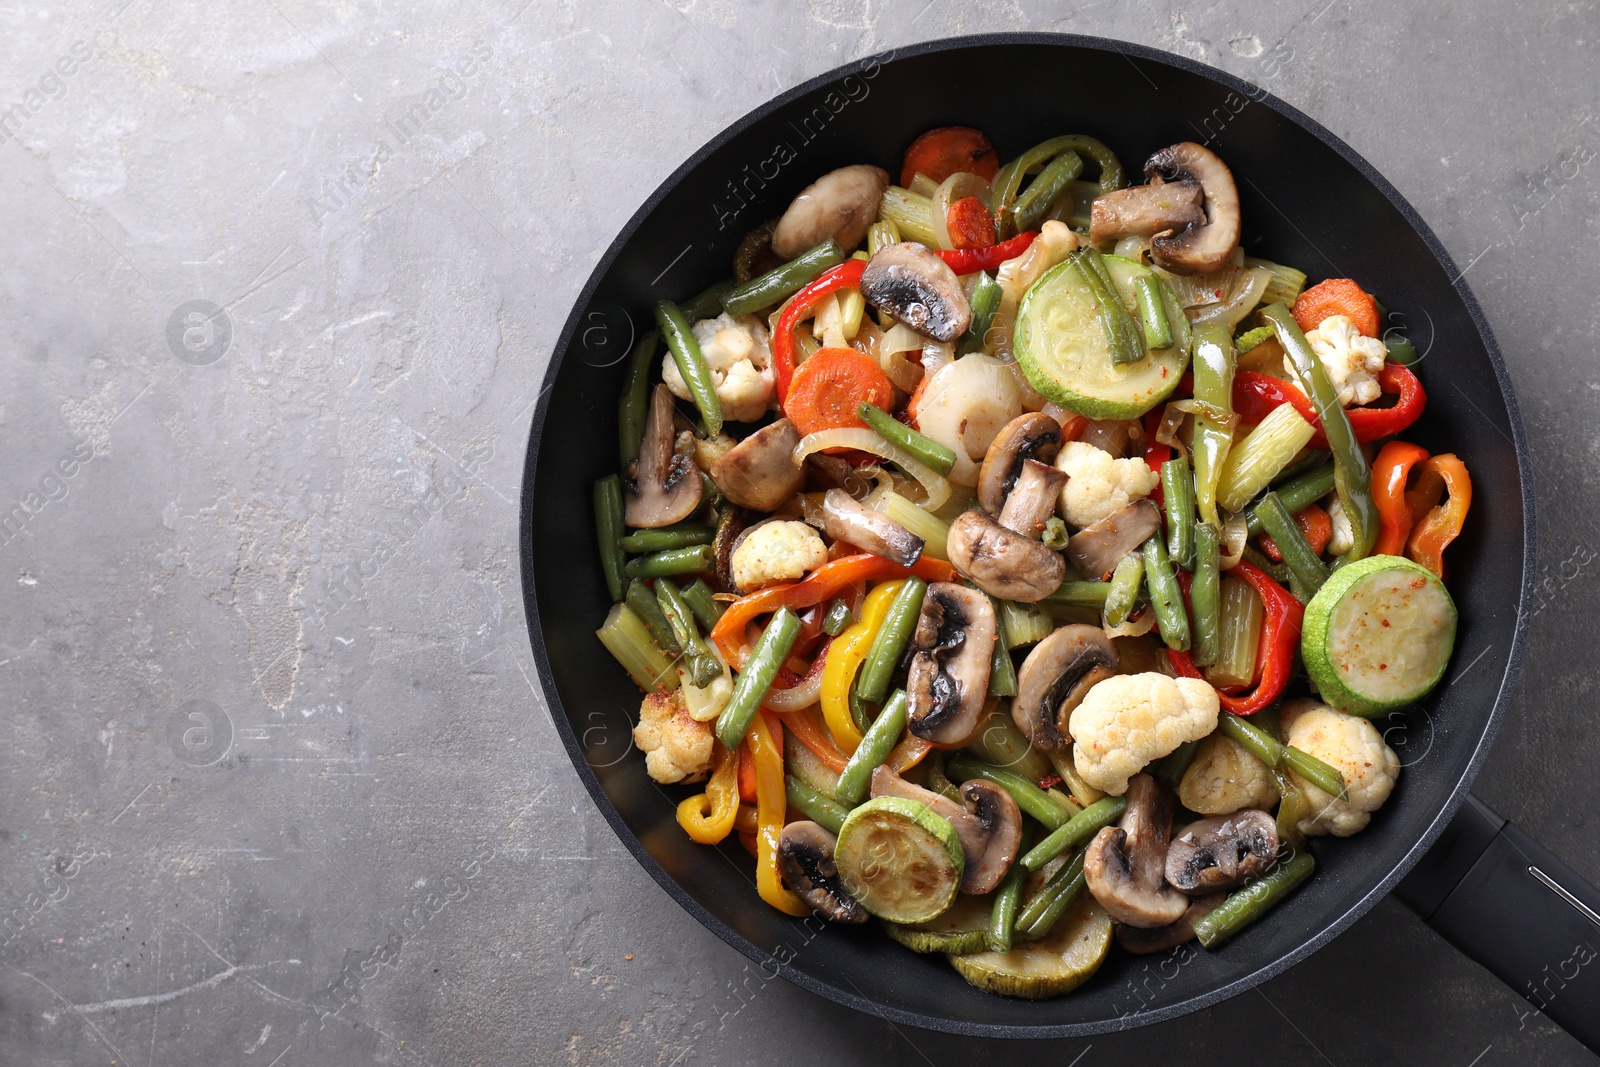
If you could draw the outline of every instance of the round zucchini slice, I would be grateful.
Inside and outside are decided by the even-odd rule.
[[[919,953],[939,953],[956,954],[978,952],[984,949],[993,903],[991,898],[964,894],[958,896],[952,905],[933,919],[914,924],[884,923],[886,931],[893,940]]]
[[[1114,927],[1107,913],[1085,891],[1042,940],[1023,943],[1004,953],[989,951],[950,957],[952,965],[971,984],[990,993],[1029,999],[1044,999],[1069,993],[1093,975],[1109,953]]]
[[[879,797],[854,808],[841,826],[835,850],[835,862],[845,889],[873,915],[892,922],[907,924],[926,922],[943,913],[956,898],[964,871],[964,853],[952,824],[921,803],[897,797]]]
[[[1349,714],[1373,717],[1416,702],[1441,681],[1453,649],[1458,613],[1442,581],[1420,565],[1402,557],[1381,555],[1369,557],[1336,570],[1307,605],[1302,634],[1302,655],[1310,677],[1325,702]]]

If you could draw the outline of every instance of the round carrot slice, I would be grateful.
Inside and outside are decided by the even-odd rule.
[[[1292,308],[1293,316],[1304,332],[1316,329],[1324,319],[1334,315],[1343,315],[1350,318],[1355,328],[1360,334],[1370,337],[1379,337],[1379,319],[1375,299],[1350,278],[1327,279],[1302,293]]]
[[[979,249],[994,246],[996,238],[996,230],[993,218],[986,205],[974,195],[952,202],[947,214],[947,228],[955,249]]]
[[[968,127],[950,126],[930,130],[918,137],[906,151],[900,181],[901,186],[909,186],[917,173],[922,173],[936,183],[941,183],[953,173],[966,172],[975,174],[987,181],[993,180],[999,169],[999,160],[996,150],[980,130]]]
[[[828,429],[865,426],[857,414],[862,403],[870,403],[887,410],[893,403],[893,385],[873,359],[851,348],[825,348],[816,352],[795,371],[784,404],[784,412],[803,436]]]

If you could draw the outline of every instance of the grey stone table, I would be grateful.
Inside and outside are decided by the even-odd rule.
[[[920,39],[998,28],[1058,29],[1136,40],[1215,64],[1263,85],[1328,125],[1386,173],[1424,214],[1468,274],[1504,346],[1534,447],[1544,567],[1527,669],[1479,791],[1595,880],[1600,738],[1593,713],[1600,395],[1595,99],[1600,18],[1592,1],[1557,6],[1496,0],[1422,6],[1322,0],[1238,11],[1233,5],[823,0],[746,9],[732,0],[500,0],[412,5],[253,0],[217,6],[100,0],[0,6],[0,472],[0,1064],[964,1064],[977,1056],[1090,1066],[1166,1054],[1191,1064],[1244,1062],[1475,1065],[1588,1062],[1584,1051],[1390,901],[1289,974],[1211,1011],[1122,1036],[1002,1047],[894,1028],[768,979],[684,914],[627,856],[577,783],[531,678],[515,551],[520,461],[548,353],[583,278],[634,206],[706,138],[772,94],[851,58]]]

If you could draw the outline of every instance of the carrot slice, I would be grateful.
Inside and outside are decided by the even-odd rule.
[[[970,196],[958,200],[951,204],[947,213],[947,227],[955,249],[980,249],[994,246],[996,238],[996,230],[993,217],[984,203],[978,197]]]
[[[1332,535],[1331,517],[1326,510],[1315,504],[1311,504],[1293,515],[1294,521],[1304,535],[1312,550],[1319,555],[1323,552]],[[1260,545],[1262,552],[1275,562],[1282,562],[1282,556],[1278,547],[1268,534],[1264,533],[1260,535]]]
[[[1358,333],[1371,337],[1379,337],[1379,318],[1375,299],[1350,278],[1327,279],[1302,293],[1293,306],[1292,314],[1303,331],[1315,330],[1325,318],[1335,315],[1343,315],[1350,318]]]
[[[942,182],[953,173],[962,172],[972,173],[991,182],[999,170],[999,160],[996,150],[980,130],[968,127],[950,126],[930,130],[918,137],[906,151],[900,181],[901,186],[909,186],[918,172],[937,183]]]
[[[917,418],[919,404],[933,375],[925,373],[910,395],[905,408],[906,421],[914,429],[918,429]]]
[[[824,348],[815,353],[795,371],[784,404],[785,413],[803,436],[828,429],[866,426],[857,413],[863,403],[870,403],[882,409],[891,408],[893,401],[893,385],[873,358],[850,348]]]

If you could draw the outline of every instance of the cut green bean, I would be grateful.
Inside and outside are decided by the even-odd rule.
[[[651,553],[680,548],[712,544],[715,536],[715,528],[695,523],[680,523],[673,526],[656,529],[638,530],[620,538],[620,547],[628,553]]]
[[[679,372],[704,422],[707,436],[716,436],[722,430],[723,416],[711,372],[689,324],[682,311],[672,301],[660,301],[654,309],[655,320],[673,358]]]
[[[620,459],[624,467],[638,458],[649,409],[650,381],[660,337],[658,331],[649,331],[640,338],[630,356],[618,402],[618,438]]]
[[[1193,619],[1193,659],[1198,666],[1209,667],[1217,663],[1220,653],[1220,531],[1208,522],[1197,526],[1196,535],[1195,564],[1190,592],[1190,602]]]
[[[1262,916],[1285,895],[1313,873],[1316,863],[1308,851],[1298,851],[1286,858],[1281,858],[1265,876],[1233,893],[1219,906],[1193,924],[1197,939],[1208,949],[1215,949]]]
[[[649,579],[687,574],[701,574],[711,572],[714,564],[712,549],[710,545],[699,545],[677,549],[671,549],[636,558],[628,562],[625,569],[628,577]]]
[[[873,771],[883,764],[902,735],[907,721],[907,703],[904,691],[897,689],[888,699],[841,771],[836,792],[840,799],[853,804],[859,803],[867,793]]]
[[[716,317],[723,311],[726,300],[738,287],[738,283],[730,279],[711,286],[680,306],[685,318],[691,322]]]
[[[1284,561],[1305,589],[1314,594],[1328,578],[1329,570],[1309,543],[1299,526],[1276,493],[1269,491],[1257,505],[1254,512],[1261,520],[1265,533],[1271,537]]]
[[[862,664],[855,684],[862,698],[874,703],[881,703],[889,690],[891,679],[917,624],[927,586],[922,579],[913,576],[907,578],[892,602]]]
[[[987,335],[1002,299],[1003,289],[989,272],[980,272],[969,298],[972,315],[972,324],[960,340],[958,346],[958,356],[987,349]]]
[[[848,708],[853,722],[860,733],[865,734],[876,714],[876,706],[862,698],[859,691],[859,673],[857,677],[852,683],[849,689],[847,698]]]
[[[863,403],[857,413],[859,418],[888,442],[906,451],[914,458],[943,476],[948,475],[953,468],[957,457],[953,450],[912,429],[870,403]]]
[[[1171,789],[1176,789],[1193,760],[1198,747],[1199,741],[1187,741],[1182,743],[1168,755],[1157,761],[1151,769],[1151,775]]]
[[[614,602],[622,600],[626,588],[625,557],[618,544],[623,528],[624,504],[620,480],[616,474],[595,481],[593,489],[593,502],[595,525],[602,570],[609,595]]]
[[[1102,608],[1110,592],[1111,581],[1088,581],[1069,579],[1064,581],[1056,590],[1044,598],[1040,603],[1080,607]]]
[[[1135,282],[1135,289],[1146,346],[1151,349],[1166,349],[1175,342],[1157,279],[1150,275],[1140,275]]]
[[[1124,625],[1135,609],[1143,583],[1144,567],[1142,553],[1131,552],[1119,561],[1110,578],[1110,589],[1105,599],[1103,615],[1105,624],[1112,628]]]
[[[1284,564],[1272,561],[1252,545],[1246,544],[1243,548],[1241,554],[1242,560],[1251,564],[1266,573],[1275,581],[1281,584],[1286,584],[1291,581],[1293,575],[1289,568]]]
[[[814,279],[824,271],[844,261],[844,254],[836,242],[829,238],[790,261],[737,287],[728,296],[722,307],[728,314],[737,317],[777,305]]]
[[[1064,552],[1069,544],[1071,535],[1063,520],[1056,516],[1051,516],[1046,519],[1040,540],[1046,547],[1059,552]]]
[[[641,620],[657,646],[663,653],[674,660],[682,653],[670,624],[661,610],[653,591],[642,581],[636,579],[629,582],[625,592],[624,601],[635,616]]]
[[[1348,800],[1348,794],[1342,774],[1336,769],[1314,756],[1292,746],[1285,746],[1261,727],[1229,712],[1223,712],[1219,717],[1219,729],[1248,750],[1269,767],[1287,765],[1308,781],[1330,795],[1342,800]]]
[[[838,833],[849,811],[846,806],[827,796],[810,784],[792,775],[785,775],[786,802],[788,806],[834,834]]]
[[[1319,470],[1329,464],[1330,454],[1324,450],[1312,448],[1305,448],[1301,458],[1292,463],[1278,474],[1273,480],[1273,487],[1279,491],[1281,497],[1283,488],[1289,483],[1297,480],[1303,475]],[[1299,511],[1297,507],[1290,511]]]
[[[946,766],[951,776],[962,781],[980,779],[988,781],[1006,790],[1018,804],[1024,813],[1034,818],[1051,830],[1057,829],[1076,814],[1076,809],[1070,812],[1047,792],[1018,774],[991,765],[963,753],[947,759]]]
[[[1334,466],[1329,464],[1285,482],[1274,489],[1284,507],[1292,513],[1296,512],[1326,496],[1334,487]],[[1253,508],[1247,514],[1247,525],[1250,537],[1259,536],[1263,528]]]
[[[1065,151],[1053,158],[1017,197],[1014,208],[1015,225],[1019,231],[1034,229],[1040,223],[1052,206],[1067,190],[1071,182],[1078,178],[1083,169],[1083,160],[1075,151]]]
[[[1194,540],[1196,520],[1195,480],[1187,456],[1178,455],[1162,463],[1160,473],[1166,522],[1168,555],[1175,565],[1184,569],[1192,569],[1194,562]]]
[[[1144,358],[1146,353],[1141,337],[1106,269],[1098,251],[1090,245],[1071,254],[1068,260],[1077,264],[1078,270],[1099,307],[1102,324],[1110,343],[1110,356],[1112,364],[1121,365],[1132,363]]]
[[[837,636],[852,624],[854,620],[849,601],[841,597],[833,600],[829,605],[825,613],[822,625],[823,631],[830,636]]]
[[[936,749],[931,752],[922,765],[926,767],[925,778],[925,787],[959,804],[964,804],[964,799],[959,788],[948,777],[945,772],[945,765],[942,752]]]
[[[730,701],[716,720],[716,734],[726,748],[734,748],[741,742],[762,701],[790,652],[801,628],[799,618],[787,608],[780,608],[772,617],[753,650],[745,667],[739,672]]]
[[[701,627],[708,632],[716,625],[725,609],[724,605],[716,600],[710,587],[702,577],[697,579],[682,590],[681,595],[690,608]]]
[[[1008,952],[1011,947],[1026,872],[1014,862],[995,894],[989,925],[986,935],[986,946],[991,952]]]
[[[1127,807],[1123,797],[1108,796],[1092,804],[1052,832],[1022,857],[1020,864],[1030,871],[1040,870],[1051,860],[1094,836],[1099,830],[1120,818]]]
[[[722,662],[713,655],[696,630],[692,611],[683,600],[676,586],[667,578],[657,578],[654,584],[657,603],[683,653],[686,672],[693,685],[703,687],[722,674]]]
[[[1017,695],[1018,681],[1015,666],[1008,648],[1004,640],[995,640],[993,649],[987,694],[993,697],[1011,697]]]
[[[1042,886],[1019,915],[1016,926],[1017,932],[1031,939],[1043,938],[1087,885],[1084,873],[1085,850],[1079,850]]]
[[[1166,646],[1175,651],[1186,651],[1190,645],[1190,629],[1184,601],[1161,533],[1150,536],[1143,546],[1145,579],[1158,628]]]

